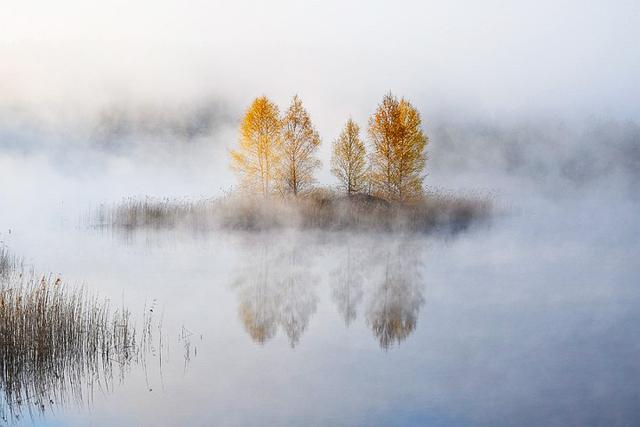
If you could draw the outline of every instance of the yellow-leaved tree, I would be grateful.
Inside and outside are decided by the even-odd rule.
[[[419,112],[404,98],[399,100],[389,92],[385,97],[369,121],[368,135],[372,146],[370,178],[375,194],[388,200],[404,202],[420,197],[423,193],[422,187],[426,162],[426,155],[425,150],[428,140],[421,128],[421,120]]]
[[[367,169],[365,148],[364,144],[359,135],[360,129],[358,125],[351,119],[349,119],[338,138],[334,141],[331,164],[331,172],[339,179],[339,187],[345,191],[347,195],[362,192],[365,188],[367,176]]]
[[[282,124],[279,115],[278,107],[265,96],[255,99],[247,110],[240,126],[239,148],[230,152],[232,160],[232,167],[240,175],[242,188],[247,191],[267,197],[272,192],[272,182],[276,176],[280,161],[282,140],[281,135]]]
[[[315,181],[313,174],[315,169],[322,163],[314,156],[320,143],[320,138],[312,123],[309,115],[305,109],[300,99],[296,94],[282,121],[283,129],[281,151],[281,159],[279,174],[279,180],[281,187],[281,192],[285,195],[291,194],[295,196],[310,188]]]

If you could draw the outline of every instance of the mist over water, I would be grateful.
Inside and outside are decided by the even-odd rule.
[[[0,37],[0,246],[24,260],[25,268],[81,286],[131,313],[138,329],[150,315],[163,328],[148,349],[145,364],[133,364],[105,390],[97,390],[12,422],[39,425],[437,425],[441,426],[636,425],[640,422],[639,264],[640,242],[640,139],[638,26],[640,11],[634,2],[541,2],[508,6],[502,2],[441,5],[407,1],[394,8],[382,2],[295,4],[291,2],[180,5],[176,2],[86,5],[67,0],[55,6],[25,2],[11,6]],[[490,221],[474,223],[467,229],[435,233],[346,232],[288,229],[257,231],[91,227],[85,221],[87,213],[130,197],[194,201],[225,196],[238,182],[229,166],[229,150],[237,145],[239,120],[253,98],[265,94],[284,109],[296,92],[304,102],[322,139],[317,185],[335,186],[330,170],[331,143],[350,116],[365,130],[368,118],[388,90],[408,99],[420,111],[428,141],[425,187],[446,193],[489,196],[494,206]],[[78,382],[91,382],[91,374],[82,374]],[[26,375],[26,385],[43,383]],[[118,17],[118,32],[110,22]]]
[[[452,235],[409,235],[288,231],[195,233],[179,229],[123,231],[86,229],[81,220],[82,210],[127,196],[211,197],[222,193],[226,159],[217,143],[233,133],[214,127],[204,136],[155,138],[138,129],[113,137],[114,145],[63,146],[60,150],[42,143],[24,151],[4,145],[2,153],[2,202],[0,240],[41,272],[52,272],[141,312],[154,298],[163,312],[164,343],[162,372],[153,361],[149,373],[134,369],[112,391],[92,400],[91,410],[71,407],[36,419],[75,424],[133,423],[179,425],[189,420],[196,424],[311,424],[371,425],[432,423],[436,425],[564,425],[633,424],[637,418],[638,337],[635,331],[639,301],[636,285],[640,272],[635,261],[640,230],[636,193],[638,129],[634,123],[614,121],[579,126],[458,123],[435,124],[430,139],[427,185],[456,191],[492,193],[498,211],[489,223]]]

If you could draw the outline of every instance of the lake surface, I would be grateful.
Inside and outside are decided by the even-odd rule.
[[[232,232],[197,234],[182,230],[123,232],[82,227],[77,207],[38,201],[42,183],[19,199],[4,196],[2,241],[38,272],[58,274],[68,283],[82,285],[141,316],[153,309],[156,340],[142,365],[132,365],[106,389],[98,389],[34,415],[24,414],[17,423],[43,425],[436,425],[440,426],[637,425],[640,421],[640,293],[638,289],[640,236],[637,204],[620,197],[603,204],[601,195],[554,199],[532,192],[516,197],[508,192],[497,197],[502,212],[488,223],[454,235],[384,235],[285,231],[258,233]]]

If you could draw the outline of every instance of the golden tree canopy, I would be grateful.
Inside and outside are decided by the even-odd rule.
[[[363,191],[365,187],[367,171],[365,147],[359,135],[360,129],[358,125],[351,119],[349,119],[338,138],[333,142],[333,150],[331,164],[331,172],[338,178],[340,188],[344,190],[349,195]]]
[[[256,194],[260,194],[267,197],[272,190],[272,182],[275,178],[280,160],[280,154],[282,142],[281,135],[282,124],[280,120],[278,107],[265,96],[255,99],[247,110],[241,123],[240,130],[239,149],[231,151],[232,166],[239,174],[241,178],[241,184],[244,189]]]
[[[421,130],[421,119],[419,113],[409,102],[404,99],[399,100],[390,93],[384,97],[383,101],[369,120],[368,135],[372,145],[371,166],[371,179],[374,190],[378,195],[389,200],[406,201],[419,197],[423,192],[422,186],[426,159],[425,148],[428,142],[427,138]]]
[[[320,143],[320,138],[312,123],[309,115],[305,109],[300,99],[296,94],[283,119],[283,134],[281,150],[281,156],[282,160],[280,164],[279,177],[282,193],[296,195],[310,188],[315,181],[313,174],[315,170],[322,163],[314,156]]]

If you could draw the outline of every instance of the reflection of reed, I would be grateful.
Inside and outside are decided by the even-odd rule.
[[[295,247],[280,251],[269,248],[265,244],[260,246],[260,253],[257,258],[250,258],[251,263],[244,270],[245,274],[236,282],[239,287],[239,315],[247,332],[254,341],[262,344],[274,337],[279,327],[287,336],[291,347],[296,347],[317,306],[317,297],[314,292],[315,278],[305,270],[304,259],[300,253],[301,248]]]
[[[382,348],[386,350],[395,342],[399,344],[415,330],[420,309],[424,303],[423,290],[419,268],[421,260],[416,246],[404,243],[398,246],[397,250],[388,252],[382,276],[374,287],[370,296],[367,311],[367,321]]]
[[[0,390],[0,415],[5,421],[20,418],[24,411],[44,413],[47,409],[72,403],[82,405],[90,400],[87,388],[109,389],[116,367],[122,374],[131,361],[137,360],[144,345],[144,337],[136,343],[136,333],[126,309],[111,311],[106,303],[102,304],[82,290],[68,290],[61,280],[44,277],[39,279],[34,275],[13,271],[0,276]]]

